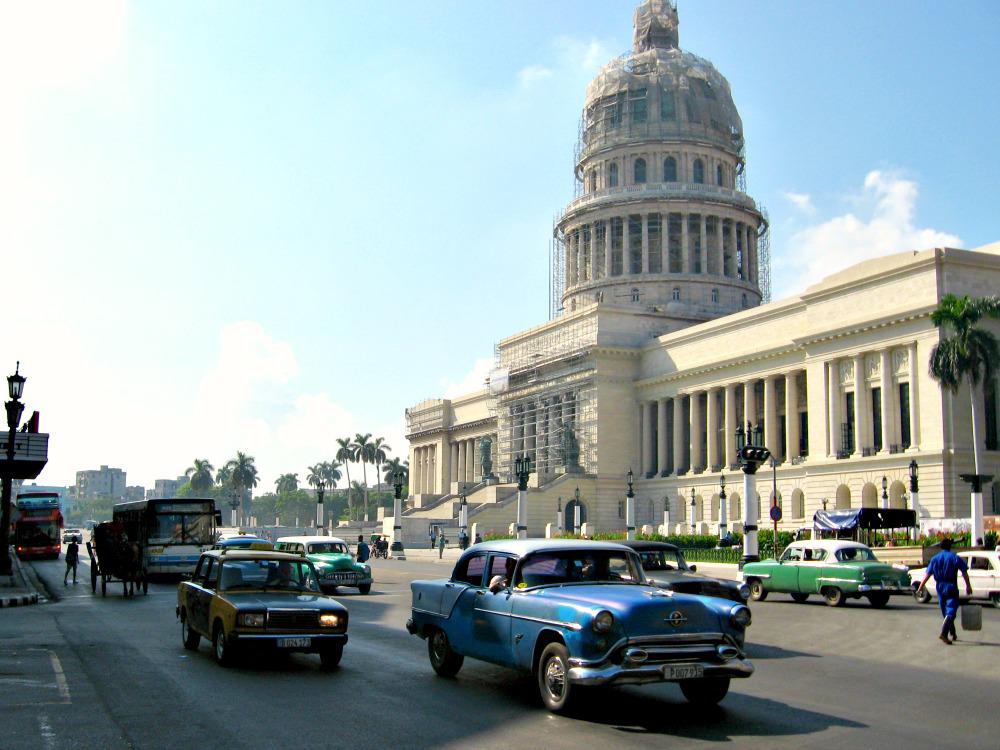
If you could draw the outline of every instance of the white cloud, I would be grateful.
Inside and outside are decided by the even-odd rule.
[[[545,66],[539,65],[532,65],[521,69],[518,73],[518,78],[521,86],[526,87],[530,86],[542,80],[549,78],[553,75],[553,71]]]
[[[861,192],[846,197],[855,210],[821,222],[805,226],[794,232],[785,246],[775,252],[775,298],[786,296],[845,268],[871,258],[912,250],[943,246],[961,246],[962,242],[958,236],[937,229],[917,227],[915,218],[918,184],[895,173],[875,170],[867,173]]]
[[[784,197],[798,209],[803,212],[809,214],[815,213],[815,207],[809,194],[790,192],[783,192]]]
[[[444,392],[444,398],[454,398],[483,390],[485,386],[486,379],[495,362],[492,357],[477,359],[468,373],[457,382],[443,377],[440,382]]]
[[[554,42],[560,61],[564,66],[588,72],[594,72],[615,56],[608,44],[603,41],[595,39],[583,40],[561,35]]]

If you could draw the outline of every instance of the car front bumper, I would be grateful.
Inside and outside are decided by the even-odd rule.
[[[326,577],[318,579],[321,588],[333,588],[340,587],[351,588],[373,584],[373,578],[369,576],[367,577],[357,577],[352,580],[336,580],[332,577],[328,578]]]
[[[230,638],[232,644],[242,648],[288,652],[301,652],[314,653],[338,644],[342,646],[348,642],[348,633],[322,633],[318,634],[306,633],[233,633]],[[308,646],[291,646],[279,645],[279,640],[298,639],[307,638],[311,640]]]
[[[755,670],[753,664],[746,658],[735,658],[722,662],[708,661],[686,662],[671,664],[651,664],[631,665],[610,663],[597,666],[576,666],[569,669],[568,678],[571,683],[586,686],[633,684],[673,681],[679,681],[666,677],[666,668],[672,666],[701,666],[705,678],[716,677],[747,678],[751,676]]]

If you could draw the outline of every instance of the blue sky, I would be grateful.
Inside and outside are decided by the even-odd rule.
[[[402,409],[421,399],[460,392],[479,383],[496,340],[547,318],[548,246],[553,217],[573,195],[572,154],[585,87],[601,65],[630,47],[633,1],[384,2],[0,4],[0,90],[7,112],[0,120],[0,246],[13,282],[13,323],[0,336],[3,369],[21,359],[28,403],[52,434],[50,463],[39,482],[72,483],[74,470],[108,464],[124,468],[132,484],[177,475],[199,456],[221,464],[239,449],[255,454],[266,488],[278,474],[333,457],[334,438],[361,431],[379,434],[404,453]],[[873,255],[944,243],[972,248],[998,239],[995,200],[999,4],[993,2],[680,2],[681,46],[711,60],[730,81],[748,141],[748,191],[770,211],[775,296],[788,296],[823,274]]]

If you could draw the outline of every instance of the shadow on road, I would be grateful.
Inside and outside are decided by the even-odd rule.
[[[746,648],[747,656],[752,660],[759,660],[782,659],[799,657],[818,658],[823,658],[818,654],[810,653],[786,649],[776,646],[764,644],[747,643]]]

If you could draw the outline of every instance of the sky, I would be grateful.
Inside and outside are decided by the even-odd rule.
[[[353,2],[0,2],[0,240],[10,322],[0,333],[0,373],[21,362],[27,411],[39,410],[51,457],[38,482],[71,485],[77,470],[109,465],[125,469],[129,485],[178,476],[198,457],[221,465],[239,450],[255,456],[265,491],[279,475],[334,457],[336,438],[370,431],[406,458],[404,409],[422,400],[480,389],[497,340],[544,321],[548,314],[548,255],[553,219],[573,196],[573,151],[586,85],[604,63],[630,49],[634,0],[462,0]],[[681,47],[711,60],[730,82],[747,138],[748,192],[770,212],[773,298],[793,295],[828,274],[871,256],[939,245],[972,248],[998,240],[996,197],[1000,3],[986,0],[949,4],[926,0],[810,2],[679,0]]]

